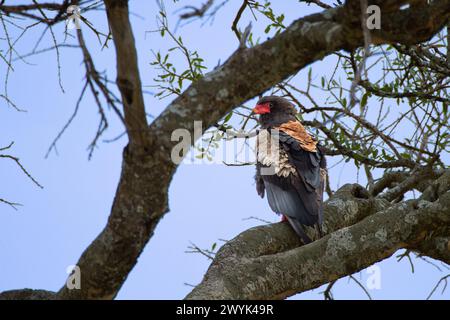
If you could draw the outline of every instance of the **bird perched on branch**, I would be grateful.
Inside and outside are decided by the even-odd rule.
[[[307,132],[302,124],[297,120],[295,107],[286,99],[276,96],[267,96],[260,99],[253,110],[254,113],[259,114],[259,121],[261,128],[257,136],[257,146],[256,185],[258,194],[263,198],[265,191],[271,209],[278,214],[283,214],[282,222],[287,220],[305,244],[312,241],[306,234],[302,226],[314,226],[321,238],[321,226],[323,218],[323,194],[326,176],[326,161],[323,151],[316,140]]]

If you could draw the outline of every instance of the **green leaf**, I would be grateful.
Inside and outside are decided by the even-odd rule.
[[[368,93],[366,92],[363,96],[360,103],[363,108],[367,105],[368,97]]]

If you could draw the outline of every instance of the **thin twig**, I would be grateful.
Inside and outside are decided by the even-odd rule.
[[[428,296],[427,296],[426,300],[429,300],[434,293],[437,289],[442,281],[443,283],[444,281],[444,286],[441,292],[441,294],[443,294],[447,287],[448,282],[447,279],[450,278],[450,274],[446,274],[448,275],[442,277],[436,284]]]

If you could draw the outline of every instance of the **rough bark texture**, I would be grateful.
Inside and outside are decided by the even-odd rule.
[[[202,120],[205,130],[234,108],[308,65],[338,50],[356,48],[364,44],[359,17],[359,1],[348,1],[344,6],[301,18],[290,25],[285,31],[260,45],[250,48],[240,48],[222,65],[194,83],[170,105],[151,125],[147,127],[134,42],[128,15],[128,0],[105,0],[107,12],[116,49],[118,73],[117,83],[123,97],[125,118],[130,144],[124,151],[121,177],[106,227],[85,251],[77,263],[83,273],[81,290],[69,290],[64,286],[53,298],[98,299],[111,299],[115,297],[151,236],[161,217],[168,211],[167,198],[168,187],[177,167],[170,159],[172,144],[170,137],[173,129],[184,128],[193,131],[193,120]],[[297,241],[286,226],[278,224],[248,231],[223,248],[219,256],[236,265],[236,274],[242,276],[243,290],[238,291],[238,282],[232,278],[231,269],[215,261],[201,286],[195,289],[190,298],[232,298],[243,297],[266,298],[285,297],[299,290],[306,290],[360,269],[391,254],[395,249],[424,238],[425,234],[437,223],[449,223],[441,208],[448,208],[448,192],[434,204],[422,200],[420,209],[414,209],[410,203],[401,204],[387,211],[381,211],[352,227],[338,231],[308,246],[297,248]],[[450,0],[439,0],[418,9],[399,10],[399,1],[367,1],[382,6],[383,29],[373,31],[372,37],[376,44],[396,42],[411,44],[429,39],[444,26],[450,15]],[[327,233],[348,226],[373,213],[374,208],[382,207],[384,202],[356,196],[352,198],[343,195],[328,203]],[[279,283],[271,289],[267,280],[252,277],[251,272],[279,277]],[[18,292],[0,293],[0,297],[38,297],[34,294],[22,295]],[[241,249],[237,243],[245,247],[255,247],[252,253],[237,254]],[[326,266],[329,262],[339,267],[333,272]],[[358,253],[364,253],[360,259],[349,259]],[[271,261],[271,255],[280,252],[276,260]],[[223,276],[218,275],[220,268],[224,268]],[[306,269],[316,270],[307,275]],[[338,243],[338,239],[343,239],[343,246]]]

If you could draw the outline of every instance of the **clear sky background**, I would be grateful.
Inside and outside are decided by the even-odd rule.
[[[0,148],[14,141],[14,147],[7,152],[19,157],[23,164],[45,188],[40,190],[23,175],[14,163],[5,159],[0,159],[0,197],[23,204],[18,211],[0,203],[0,291],[27,287],[51,290],[57,290],[65,283],[67,266],[75,264],[82,252],[105,226],[120,174],[122,149],[126,144],[126,137],[112,143],[101,143],[89,162],[86,149],[94,136],[98,123],[98,113],[92,98],[88,95],[81,105],[78,116],[58,144],[58,155],[53,152],[46,160],[44,156],[50,144],[72,113],[83,84],[84,70],[80,49],[62,49],[60,53],[62,81],[65,93],[58,88],[56,56],[54,51],[27,58],[27,63],[16,61],[8,83],[9,97],[26,112],[17,112],[0,99]],[[170,212],[161,220],[154,235],[118,295],[118,299],[182,299],[191,289],[190,285],[199,283],[210,262],[201,255],[184,253],[191,242],[203,248],[209,248],[215,242],[221,245],[221,239],[230,239],[245,230],[262,222],[244,219],[254,215],[273,222],[280,219],[270,211],[268,204],[257,196],[253,182],[254,168],[204,164],[200,165],[180,165],[169,190]],[[437,282],[449,269],[434,260],[436,266],[419,259],[413,259],[414,274],[407,259],[397,262],[395,256],[378,264],[381,274],[381,289],[369,291],[374,299],[424,299]],[[230,27],[241,1],[231,0],[218,13],[213,24],[196,22],[177,28],[187,46],[198,51],[210,70],[220,62],[225,61],[238,45],[236,38]],[[138,51],[142,83],[150,87],[157,72],[149,63],[155,59],[151,51],[165,51],[174,45],[155,33],[145,32],[156,30],[156,17],[158,9],[154,1],[136,0],[130,2],[134,32]],[[115,79],[115,57],[113,48],[102,50],[94,35],[84,26],[84,33],[98,70],[107,72],[111,80]],[[318,9],[301,5],[297,1],[273,1],[274,12],[286,14],[285,25]],[[364,182],[351,165],[338,165],[329,170],[333,190],[346,183]],[[355,282],[344,278],[335,285],[333,292],[336,299],[366,299],[365,294]],[[148,113],[157,116],[174,97],[159,100],[152,95],[153,88],[146,87],[145,101]],[[16,49],[23,54],[31,51],[41,33],[30,30],[17,45]],[[173,12],[185,3],[197,5],[202,1],[181,1],[175,6],[172,1],[165,1],[171,27],[175,26],[178,14]],[[103,139],[111,139],[122,133],[123,129],[113,113],[109,111],[110,127]],[[318,76],[329,73],[334,58],[330,57],[313,65],[313,74]],[[105,12],[93,12],[85,15],[99,30],[106,30]],[[322,299],[323,287],[293,297],[300,299]],[[266,23],[261,19],[253,21],[254,31],[264,40],[266,36],[261,32]],[[3,94],[6,68],[5,63],[0,63],[0,88]],[[355,275],[364,286],[369,275],[365,270]],[[52,46],[51,35],[47,34],[39,48]],[[432,297],[442,299],[450,299],[450,289],[441,295],[440,290]],[[241,29],[253,18],[246,11],[241,20]],[[63,41],[63,25],[54,28],[57,39]],[[10,25],[11,34],[16,37],[20,32]],[[305,80],[306,70],[298,76],[299,83]],[[174,57],[176,64],[183,65],[181,57]],[[6,50],[6,43],[2,39],[0,49]],[[337,159],[329,158],[329,165],[333,166]],[[7,3],[16,4],[24,2],[12,0]]]

